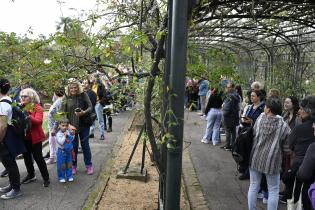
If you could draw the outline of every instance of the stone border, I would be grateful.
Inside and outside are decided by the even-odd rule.
[[[113,166],[114,158],[110,158],[105,164],[106,167],[101,171],[98,179],[96,187],[89,195],[83,207],[83,210],[96,210],[98,207],[99,202],[100,202],[104,191],[110,178],[112,166]],[[137,111],[133,110],[128,119],[121,133],[117,136],[117,140],[113,148],[111,153],[112,157],[115,157],[119,150],[123,140],[124,140],[124,137],[131,127],[135,117],[135,115]]]
[[[182,168],[183,186],[183,187],[188,198],[190,209],[207,210],[209,209],[207,202],[203,194],[201,186],[190,156],[189,152],[189,148],[187,148],[183,150]]]

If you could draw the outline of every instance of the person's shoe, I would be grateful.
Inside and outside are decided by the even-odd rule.
[[[89,137],[90,138],[94,138],[94,134],[90,134]]]
[[[264,198],[264,194],[262,193],[258,193],[257,196],[258,199],[263,199]]]
[[[99,140],[104,140],[104,138],[105,140],[104,135],[101,135]]]
[[[73,175],[77,174],[77,168],[78,167],[74,166],[72,168],[72,173]]]
[[[94,172],[93,166],[87,166],[86,169],[86,171],[88,175],[92,175]]]
[[[50,158],[50,152],[47,152],[45,156],[42,157],[45,159]]]
[[[61,183],[65,183],[67,181],[64,179],[60,179],[59,182]]]
[[[1,199],[6,199],[4,200],[11,199],[12,199],[22,195],[21,191],[20,190],[12,189],[10,189],[12,190],[7,193],[1,196]]]
[[[285,196],[283,196],[279,198],[279,202],[283,204],[287,204],[287,197]]]
[[[43,186],[46,187],[48,187],[50,184],[50,180],[44,180]]]
[[[231,151],[232,149],[232,147],[230,146],[226,146],[224,149],[227,151]]]
[[[5,170],[1,172],[0,177],[7,177],[8,176],[8,172],[5,168]]]
[[[239,180],[248,180],[250,178],[248,173],[245,173],[239,176]]]
[[[50,158],[46,160],[46,164],[48,165],[56,163],[55,158]]]
[[[268,199],[267,198],[263,198],[263,204],[267,204],[268,203]]]
[[[69,182],[73,182],[74,180],[74,178],[70,177],[72,178],[68,178],[68,180]]]
[[[107,131],[108,132],[112,132],[112,128],[108,128]]]
[[[29,184],[27,183],[34,182],[36,180],[36,176],[35,175],[33,176],[28,175],[22,179],[22,184]]]
[[[7,193],[12,190],[12,188],[10,184],[4,187],[1,187],[0,190],[1,193]]]

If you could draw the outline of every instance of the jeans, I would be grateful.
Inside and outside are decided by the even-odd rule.
[[[18,167],[15,159],[9,152],[5,144],[0,144],[0,158],[5,168],[8,172],[9,180],[10,185],[13,189],[18,190],[20,189],[20,176]]]
[[[227,127],[225,128],[226,136],[226,146],[233,146],[236,136],[236,126],[231,126],[233,127]]]
[[[209,142],[210,138],[211,139],[214,145],[219,143],[220,141],[220,127],[222,116],[222,112],[220,109],[212,108],[211,108],[207,115],[207,125],[205,134],[203,138],[206,142]]]
[[[205,107],[206,99],[206,95],[202,96],[198,96],[200,97],[200,104],[201,112],[204,113],[205,113]]]
[[[56,158],[56,151],[57,147],[56,144],[56,136],[53,136],[52,137],[51,132],[49,132],[49,144],[50,154],[50,158]]]
[[[85,166],[91,166],[92,164],[91,159],[92,157],[89,142],[89,127],[85,128],[81,128],[80,132],[75,134],[75,137],[73,143],[74,156],[73,161],[73,166],[77,166],[77,160],[78,148],[79,140],[80,138],[80,142],[83,153],[84,160]]]
[[[104,125],[103,110],[103,106],[99,103],[98,102],[95,106],[95,110],[97,117],[99,125],[99,131],[100,135],[103,135],[104,137],[104,127],[105,129]]]
[[[58,148],[57,153],[57,170],[58,180],[65,179],[73,178],[72,169],[72,150],[69,151]]]
[[[41,142],[34,144],[33,145],[31,140],[25,140],[25,146],[27,150],[27,152],[23,153],[24,161],[28,173],[31,177],[35,176],[35,170],[33,164],[33,157],[35,161],[36,162],[42,176],[45,181],[49,180],[49,174],[47,168],[47,166],[42,154],[42,142]]]
[[[280,179],[280,173],[272,175],[266,174],[267,183],[268,187],[268,197],[267,210],[277,210],[279,197]],[[248,192],[248,206],[249,210],[256,210],[257,196],[258,192],[260,188],[260,184],[262,176],[263,173],[262,173],[250,168],[249,170],[250,172],[250,184]]]

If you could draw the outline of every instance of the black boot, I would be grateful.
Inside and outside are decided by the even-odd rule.
[[[108,120],[109,127],[107,131],[108,132],[112,132],[112,117],[110,116],[109,115]]]

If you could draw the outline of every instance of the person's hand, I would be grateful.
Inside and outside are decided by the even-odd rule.
[[[75,112],[75,115],[79,117],[83,116],[85,113],[85,111],[81,111],[79,112]]]
[[[76,128],[76,127],[70,124],[69,124],[68,128],[71,133],[74,134],[75,134]]]

